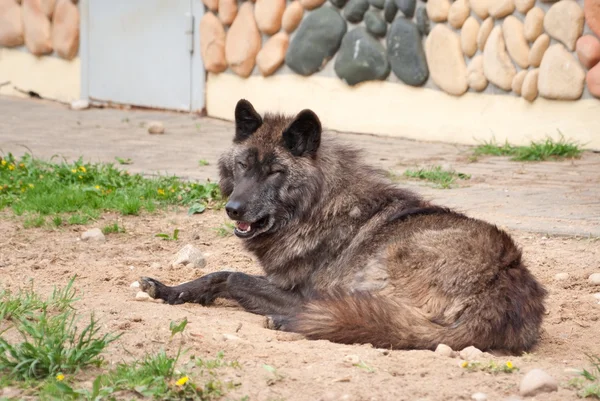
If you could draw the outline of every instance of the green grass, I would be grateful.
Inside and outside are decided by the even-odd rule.
[[[600,356],[589,354],[591,355],[587,355],[591,365],[590,370],[582,369],[580,373],[580,377],[570,381],[570,385],[578,390],[578,396],[582,398],[591,398],[600,399]]]
[[[0,210],[10,207],[16,216],[24,216],[24,226],[29,227],[38,227],[47,225],[60,226],[64,224],[86,224],[97,219],[103,211],[116,211],[123,215],[137,215],[143,211],[152,212],[159,208],[164,208],[170,205],[187,206],[194,205],[194,213],[200,213],[207,207],[221,208],[222,202],[218,186],[214,183],[187,182],[173,176],[162,176],[149,178],[118,169],[113,164],[95,163],[85,163],[80,159],[74,162],[48,162],[37,159],[27,154],[18,159],[10,153],[0,159]]]
[[[225,222],[222,226],[214,229],[219,237],[227,237],[233,235],[234,229],[235,229],[235,225],[233,223],[229,222]]]
[[[411,178],[432,182],[436,187],[446,189],[451,188],[455,183],[457,179],[466,180],[470,179],[470,175],[469,175],[451,170],[445,170],[440,166],[431,166],[431,167],[414,170],[409,169],[404,172],[404,176]]]
[[[209,162],[207,160],[203,159],[201,159],[201,161],[200,159],[198,163],[199,165],[200,166],[205,166],[209,165]]]
[[[551,138],[541,141],[532,141],[529,146],[514,146],[506,142],[503,144],[499,144],[492,140],[476,147],[473,154],[475,158],[482,155],[503,156],[511,156],[511,160],[520,161],[543,161],[553,159],[555,160],[579,158],[583,150],[574,142],[567,141],[562,135],[558,141]]]
[[[107,235],[110,234],[124,233],[126,232],[125,228],[121,225],[118,224],[118,222],[114,222],[114,223],[104,226],[102,229],[103,234]]]
[[[481,371],[493,374],[504,373],[512,373],[519,370],[519,368],[513,365],[512,362],[508,361],[506,363],[500,364],[494,361],[490,361],[486,363],[479,362],[475,361],[463,361],[461,367],[465,369],[470,372]]]

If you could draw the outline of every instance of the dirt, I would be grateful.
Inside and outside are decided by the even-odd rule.
[[[600,290],[587,282],[588,275],[600,270],[600,242],[593,238],[560,237],[510,230],[523,249],[525,260],[533,272],[550,291],[541,343],[532,353],[519,357],[497,355],[487,357],[501,363],[509,360],[521,370],[512,374],[500,373],[469,372],[460,366],[461,359],[445,357],[429,351],[384,351],[365,345],[348,346],[322,341],[308,341],[294,334],[277,332],[264,328],[264,318],[244,312],[234,304],[222,302],[212,307],[189,304],[175,306],[134,300],[137,289],[129,287],[141,275],[151,276],[170,284],[180,283],[210,272],[227,268],[257,274],[261,269],[233,235],[222,237],[217,230],[227,221],[223,211],[208,211],[201,215],[189,216],[182,210],[137,217],[124,217],[108,214],[92,225],[99,228],[118,220],[127,233],[109,234],[105,243],[84,242],[79,239],[82,232],[89,228],[73,226],[55,230],[22,228],[22,222],[5,211],[0,218],[0,268],[1,286],[13,289],[24,288],[33,279],[36,290],[47,295],[55,285],[65,285],[73,274],[77,274],[75,285],[81,298],[75,306],[82,313],[94,312],[101,320],[103,331],[123,332],[123,337],[108,350],[105,357],[110,364],[158,351],[162,347],[174,352],[179,341],[170,342],[169,322],[187,317],[189,323],[184,333],[184,342],[191,355],[213,358],[219,350],[224,351],[225,360],[238,360],[242,369],[227,370],[221,379],[240,384],[227,395],[233,399],[248,395],[251,400],[469,400],[475,392],[484,392],[490,401],[517,395],[520,379],[532,368],[542,368],[560,382],[558,392],[537,396],[538,400],[558,400],[577,399],[575,392],[567,386],[573,375],[567,369],[587,366],[586,352],[599,353],[600,306],[592,294]],[[207,265],[200,270],[189,267],[172,268],[169,263],[179,249],[189,242],[206,253]],[[180,229],[178,241],[168,241],[155,237],[156,232],[170,233],[176,228]],[[554,275],[567,272],[570,276],[567,281],[555,281]],[[277,376],[264,369],[265,364],[277,368]],[[347,361],[357,356],[362,362],[358,367]],[[232,335],[238,338],[226,339],[224,335]]]

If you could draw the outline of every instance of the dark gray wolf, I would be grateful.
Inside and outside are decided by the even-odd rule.
[[[261,117],[247,100],[239,100],[235,110],[235,133],[232,146],[219,160],[221,191],[228,199],[225,212],[236,222],[235,232],[247,250],[255,254],[264,270],[264,276],[257,277],[238,272],[220,271],[172,288],[146,276],[141,278],[142,290],[171,304],[194,302],[209,306],[218,297],[234,300],[249,312],[267,316],[271,327],[303,334],[310,339],[324,339],[341,343],[370,343],[374,346],[399,349],[434,349],[440,342],[459,350],[470,345],[483,349],[497,349],[517,353],[531,349],[539,339],[546,292],[522,262],[521,252],[509,235],[495,226],[428,202],[411,192],[397,187],[381,172],[364,163],[355,150],[322,133],[320,121],[313,111],[303,110],[294,118],[270,114]]]

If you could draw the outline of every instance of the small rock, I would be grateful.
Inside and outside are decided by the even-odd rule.
[[[273,35],[281,29],[283,14],[286,8],[286,0],[256,0],[254,11],[255,20],[260,31],[268,35]]]
[[[345,363],[353,365],[358,363],[360,362],[360,358],[358,355],[350,354],[349,354],[344,357],[344,361]]]
[[[591,94],[596,97],[600,99],[600,63],[599,63],[587,72],[586,79],[587,86]]]
[[[374,7],[378,9],[383,9],[385,5],[385,0],[369,0],[369,4]]]
[[[346,4],[348,0],[330,0],[331,4],[332,4],[336,7],[340,9],[342,9]]]
[[[380,13],[373,10],[370,10],[365,14],[364,19],[365,25],[368,31],[373,35],[377,37],[384,37],[387,32],[387,24],[384,20],[380,15]]]
[[[0,389],[0,398],[5,399],[19,399],[23,392],[23,391],[17,388],[13,387],[5,387],[2,389]]]
[[[490,4],[496,0],[470,0],[469,3],[470,7],[473,11],[481,20],[485,20],[488,17]]]
[[[554,276],[554,279],[557,281],[564,281],[569,279],[569,274],[565,272],[566,273],[559,273]]]
[[[474,393],[471,397],[472,400],[479,401],[485,401],[487,400],[487,396],[485,393],[477,392],[479,393]]]
[[[289,35],[285,32],[279,32],[269,38],[257,55],[256,60],[257,65],[262,75],[267,76],[271,75],[283,64],[289,44]]]
[[[405,83],[412,86],[419,86],[424,84],[427,80],[429,76],[427,61],[423,47],[421,34],[414,23],[404,18],[398,18],[392,23],[387,36],[387,48],[388,58],[392,70],[397,77]]]
[[[148,132],[151,134],[164,134],[165,130],[165,128],[163,123],[159,121],[152,121],[148,123]]]
[[[456,29],[460,29],[463,25],[469,16],[469,6],[466,0],[456,0],[451,6],[448,13],[448,22],[452,27]]]
[[[578,57],[581,63],[588,69],[590,69],[600,62],[600,41],[595,37],[591,35],[585,35],[577,40],[576,45],[576,49]]]
[[[429,0],[426,5],[426,8],[429,19],[434,22],[443,22],[447,20],[448,15],[451,5],[449,0]]]
[[[237,15],[238,11],[238,5],[237,0],[219,0],[219,19],[226,25],[231,25],[235,19]]]
[[[210,72],[217,73],[223,72],[227,68],[227,64],[225,56],[225,41],[226,35],[222,22],[211,12],[206,12],[200,21],[200,48],[203,61],[206,70]]]
[[[462,28],[461,33],[461,45],[463,53],[468,57],[472,57],[476,53],[477,49],[477,38],[480,26],[476,18],[470,16],[465,22]]]
[[[372,36],[362,27],[358,27],[346,33],[343,39],[335,61],[334,69],[338,77],[349,85],[355,85],[361,82],[372,80],[384,80],[390,74],[390,65],[386,56],[386,51],[382,44]]]
[[[237,336],[230,334],[223,334],[222,337],[224,341],[237,341],[241,339]]]
[[[546,14],[543,24],[545,31],[553,38],[563,43],[571,51],[575,50],[576,41],[582,35],[584,26],[584,11],[575,1],[569,0],[561,0],[553,5]]]
[[[524,31],[525,37],[528,41],[533,42],[543,33],[543,29],[544,11],[538,7],[534,7],[527,13],[524,24]]]
[[[57,0],[54,8],[52,22],[52,45],[56,53],[63,59],[72,60],[78,54],[80,33],[79,29],[80,21],[79,8],[70,0]],[[53,1],[49,3],[55,4]]]
[[[494,21],[491,16],[483,21],[479,30],[477,38],[477,45],[480,51],[482,51],[485,49],[485,45],[489,36],[491,32],[494,27]]]
[[[489,14],[493,17],[497,19],[505,17],[513,13],[515,8],[514,0],[495,0],[491,4],[489,10]]]
[[[515,0],[515,6],[518,11],[523,14],[527,13],[533,8],[535,4],[535,0]]]
[[[225,47],[225,56],[230,68],[238,75],[245,78],[250,76],[255,65],[256,56],[260,50],[262,39],[254,18],[254,7],[253,2],[243,2],[236,17],[227,33]]]
[[[463,359],[469,361],[475,361],[479,359],[483,354],[483,352],[477,348],[473,346],[469,346],[460,351],[459,356]]]
[[[598,293],[596,293],[592,295],[592,296],[600,302],[600,292]]]
[[[301,21],[303,16],[304,10],[302,6],[298,0],[293,0],[286,8],[282,17],[282,27],[286,32],[291,33],[297,28]]]
[[[547,392],[553,392],[558,390],[558,385],[555,379],[543,370],[539,369],[533,369],[526,374],[522,379],[520,385],[520,394],[523,396],[533,396]]]
[[[131,283],[130,288],[138,288],[140,287],[140,283],[137,281],[133,281],[135,282]]]
[[[583,92],[586,75],[582,67],[579,63],[567,49],[562,44],[554,44],[548,48],[543,57],[540,67],[539,79],[538,84],[539,94],[547,99],[566,100],[576,100],[580,98]]]
[[[23,25],[22,10],[21,6],[14,1],[2,1],[0,4],[0,46],[11,47],[20,46],[24,44],[24,29]]]
[[[70,108],[73,110],[81,110],[88,109],[90,106],[90,104],[88,100],[86,99],[79,99],[72,102],[71,103]]]
[[[427,36],[430,32],[430,21],[428,17],[427,12],[425,7],[419,7],[416,12],[416,24],[419,31],[423,36]]]
[[[445,357],[454,357],[455,353],[452,349],[452,348],[444,344],[439,344],[436,348],[435,353]]]
[[[299,0],[304,9],[308,10],[312,10],[322,6],[325,1],[326,0]]]
[[[600,37],[600,0],[584,0],[584,7],[585,19],[589,27],[593,33]]]
[[[526,70],[520,70],[515,76],[512,83],[511,88],[513,92],[520,96],[521,94],[522,86],[526,75],[528,71]]]
[[[433,81],[439,88],[450,94],[457,96],[461,95],[466,92],[468,88],[467,77],[467,71],[458,35],[444,24],[437,24],[432,30],[426,41],[425,45],[427,61]]]
[[[98,228],[93,228],[82,233],[81,238],[82,241],[94,241],[101,242],[105,241],[105,237],[101,230]]]
[[[152,299],[148,293],[142,291],[138,291],[135,297],[136,302],[137,301],[141,301],[143,302],[148,301]]]
[[[347,24],[337,10],[331,7],[322,7],[315,10],[302,20],[300,26],[292,39],[285,58],[286,65],[295,72],[306,77],[322,69],[329,59],[333,57],[340,47],[342,39],[347,29]]]
[[[50,21],[43,11],[39,0],[23,0],[21,5],[24,31],[24,39],[25,45],[30,52],[37,56],[52,53],[53,50],[51,38],[51,25]]]
[[[531,66],[535,67],[539,67],[543,58],[544,54],[547,50],[550,44],[550,37],[546,34],[541,34],[536,40],[533,44],[530,50],[529,55],[529,62]]]
[[[151,269],[161,269],[161,267],[162,267],[160,263],[156,262],[155,262],[150,265]]]
[[[180,265],[188,266],[196,268],[203,268],[206,263],[204,256],[201,251],[190,244],[187,244],[180,250],[172,261],[171,264],[172,267],[176,267]]]
[[[396,0],[396,4],[399,9],[404,15],[407,19],[412,19],[415,13],[416,5],[416,0]]]
[[[486,44],[484,51],[484,73],[487,79],[498,87],[507,91],[511,90],[512,81],[516,73],[516,69],[512,63],[510,58],[506,51],[502,30],[502,26],[496,26],[491,32]]]
[[[508,53],[517,65],[524,69],[529,68],[529,47],[526,39],[525,38],[523,24],[515,16],[510,15],[504,19],[503,26],[503,33]]]
[[[369,8],[369,4],[367,0],[350,0],[343,10],[343,15],[346,19],[348,21],[352,23],[358,23],[362,21],[366,12]]]
[[[600,273],[594,273],[590,275],[588,279],[588,282],[593,285],[600,285]]]
[[[470,88],[478,92],[485,90],[488,85],[488,81],[484,74],[483,67],[483,55],[481,54],[474,57],[469,64],[467,68],[467,81]]]
[[[398,9],[396,5],[395,0],[385,0],[384,11],[384,18],[386,22],[391,23],[393,22],[398,11]]]

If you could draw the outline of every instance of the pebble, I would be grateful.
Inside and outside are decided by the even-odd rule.
[[[467,81],[470,88],[478,92],[485,90],[489,83],[487,79],[484,74],[483,67],[483,57],[480,53],[472,59],[469,64],[467,68]]]
[[[384,8],[385,4],[385,0],[369,0],[369,4],[375,8],[380,9],[380,10]]]
[[[586,19],[587,24],[593,33],[594,32],[598,36],[600,36],[600,0],[585,0],[584,5],[585,21]]]
[[[150,121],[148,125],[148,133],[153,134],[164,134],[165,130],[165,128],[163,123],[159,121]]]
[[[135,297],[136,302],[137,301],[143,301],[141,302],[149,301],[152,299],[148,293],[142,291],[138,291]]]
[[[282,19],[282,27],[286,32],[291,33],[297,28],[301,21],[304,13],[303,7],[298,0],[294,0],[288,5],[283,14]]]
[[[384,18],[386,22],[391,23],[393,22],[398,11],[398,8],[394,0],[385,0],[384,7]]]
[[[451,5],[449,0],[429,0],[426,5],[426,8],[429,19],[434,22],[443,22],[447,20],[448,15]]]
[[[71,103],[70,108],[73,110],[82,110],[87,109],[90,107],[90,103],[88,100],[84,99],[79,99],[72,102]]]
[[[256,56],[256,63],[260,71],[263,76],[268,76],[272,74],[284,63],[285,55],[289,45],[289,35],[285,32],[279,32],[268,39],[263,47]]]
[[[472,400],[479,401],[485,401],[487,400],[487,396],[485,393],[477,392],[479,393],[474,393],[471,397]]]
[[[452,95],[459,96],[463,94],[468,90],[467,75],[467,70],[462,51],[460,39],[458,35],[445,25],[438,23],[432,30],[425,43],[426,54],[431,76],[434,82],[439,88]]]
[[[529,47],[524,34],[524,27],[522,22],[514,16],[510,15],[504,19],[503,26],[503,32],[507,50],[513,61],[520,67],[524,69],[529,68]]]
[[[454,357],[455,353],[452,349],[452,348],[444,344],[440,344],[435,348],[435,353],[439,354],[439,355],[447,357]]]
[[[211,12],[206,12],[202,18],[199,25],[200,33],[200,49],[204,65],[207,71],[215,73],[219,73],[223,71],[227,68],[227,63],[225,57],[225,41],[226,35],[222,22]]]
[[[365,14],[364,19],[365,25],[368,31],[373,35],[377,37],[384,37],[387,32],[387,24],[383,18],[381,17],[380,13],[373,10],[370,10]]]
[[[50,1],[42,2],[50,7],[49,13],[53,12],[52,21],[52,45],[56,54],[64,59],[71,60],[77,55],[79,48],[79,39],[80,35],[79,30],[79,23],[80,19],[79,10],[76,4],[69,0],[57,0],[55,4],[54,0]]]
[[[405,17],[409,19],[412,19],[415,13],[416,5],[416,0],[396,0],[396,4]]]
[[[520,96],[521,94],[522,86],[526,75],[528,71],[526,70],[520,70],[515,76],[512,83],[511,88],[513,92]]]
[[[140,283],[137,281],[133,281],[135,282],[131,283],[130,288],[138,288],[140,287]]]
[[[38,56],[51,53],[53,52],[51,36],[51,24],[49,20],[42,10],[39,1],[24,1],[21,7],[24,33],[24,41],[28,51],[34,55]],[[5,4],[11,2],[3,1],[2,7],[3,9]]]
[[[367,0],[350,0],[343,10],[343,15],[348,22],[354,23],[358,23],[362,21],[366,12],[369,8],[369,4]]]
[[[390,70],[390,65],[386,56],[386,51],[382,44],[362,27],[358,27],[346,33],[336,57],[334,69],[337,76],[349,85],[355,85],[362,82],[372,80],[383,80],[388,77]]]
[[[219,19],[226,25],[231,25],[236,17],[238,10],[238,5],[237,0],[219,0]]]
[[[470,7],[477,16],[482,20],[486,19],[488,17],[490,4],[496,0],[470,0],[469,3]]]
[[[456,0],[451,6],[448,13],[448,22],[452,27],[456,29],[460,29],[463,25],[469,16],[469,8],[467,0]]]
[[[231,70],[241,77],[245,78],[249,76],[254,68],[256,56],[261,48],[262,38],[254,17],[254,4],[251,2],[243,2],[240,7],[236,18],[227,32],[225,47],[225,56]]]
[[[429,17],[428,18],[427,12],[425,7],[420,6],[417,10],[416,13],[416,21],[417,27],[419,31],[422,35],[427,36],[430,32],[431,29]]]
[[[550,38],[546,33],[540,35],[533,44],[530,50],[529,55],[529,62],[531,66],[535,67],[539,67],[545,53],[550,45]]]
[[[538,7],[533,7],[527,14],[525,18],[524,27],[524,33],[525,37],[529,42],[533,42],[543,33],[543,29],[544,11]]]
[[[477,348],[473,346],[470,346],[465,348],[459,352],[460,357],[465,360],[470,361],[478,360],[483,354],[483,352]]]
[[[286,8],[286,0],[256,0],[254,11],[255,20],[260,31],[268,35],[273,35],[281,29],[283,14]]]
[[[558,385],[556,380],[546,372],[540,369],[533,369],[526,374],[522,379],[520,385],[520,392],[521,396],[535,396],[541,393],[558,391]]]
[[[567,273],[559,273],[555,275],[554,278],[557,281],[564,281],[569,279],[569,274]]]
[[[576,45],[576,49],[578,57],[580,61],[586,68],[590,69],[600,62],[600,41],[595,37],[591,35],[584,35],[577,40]]]
[[[582,35],[584,26],[584,11],[575,1],[569,0],[561,0],[553,5],[546,14],[543,24],[545,31],[553,38],[564,44],[570,51],[574,51],[577,39]]]
[[[600,273],[594,273],[590,275],[588,279],[589,283],[593,285],[600,285]]]
[[[203,268],[206,263],[204,256],[201,251],[190,244],[188,244],[181,248],[172,261],[171,264],[172,267],[176,267],[182,265],[197,268]]]
[[[493,18],[499,19],[508,16],[514,12],[515,8],[514,0],[494,0],[491,4],[489,9],[489,13]]]
[[[421,86],[426,82],[429,76],[429,71],[426,57],[422,42],[422,37],[416,25],[411,21],[404,18],[397,18],[390,27],[387,37],[387,53],[391,68],[395,75],[406,84],[413,86]]]
[[[343,359],[345,363],[352,365],[356,364],[360,362],[360,358],[358,355],[352,354],[348,354]]]
[[[488,38],[491,32],[494,27],[494,21],[491,16],[483,21],[479,30],[477,38],[477,43],[479,50],[483,51]]]
[[[580,98],[583,92],[585,81],[585,72],[582,66],[566,48],[562,44],[558,44],[551,45],[545,53],[541,63],[539,76],[538,87],[540,95],[548,99],[565,100],[576,100]]]
[[[598,293],[596,293],[592,295],[593,297],[599,301],[600,304],[600,292]]]
[[[105,237],[101,230],[98,228],[93,228],[82,233],[81,238],[82,241],[92,241],[101,242],[105,241]]]
[[[308,10],[312,10],[322,6],[325,1],[326,0],[300,0],[300,2],[304,8],[304,9]]]
[[[592,69],[589,70],[586,76],[586,81],[588,89],[590,92],[590,94],[600,99],[600,63],[595,65]]]
[[[528,13],[529,10],[533,8],[535,4],[535,0],[515,0],[515,6],[516,8],[520,13],[524,14]]]
[[[218,11],[218,0],[203,0],[203,4],[210,10],[214,12]]]
[[[472,57],[476,53],[477,49],[477,38],[479,30],[479,23],[475,17],[469,17],[463,25],[461,32],[461,45],[463,53],[468,57]]]
[[[237,336],[230,334],[223,334],[222,337],[223,340],[226,341],[237,341],[241,339]]]
[[[498,87],[507,91],[511,90],[512,83],[513,79],[516,74],[516,69],[512,63],[510,57],[506,51],[502,28],[499,24],[491,32],[486,44],[484,51],[484,73],[487,79]]]

